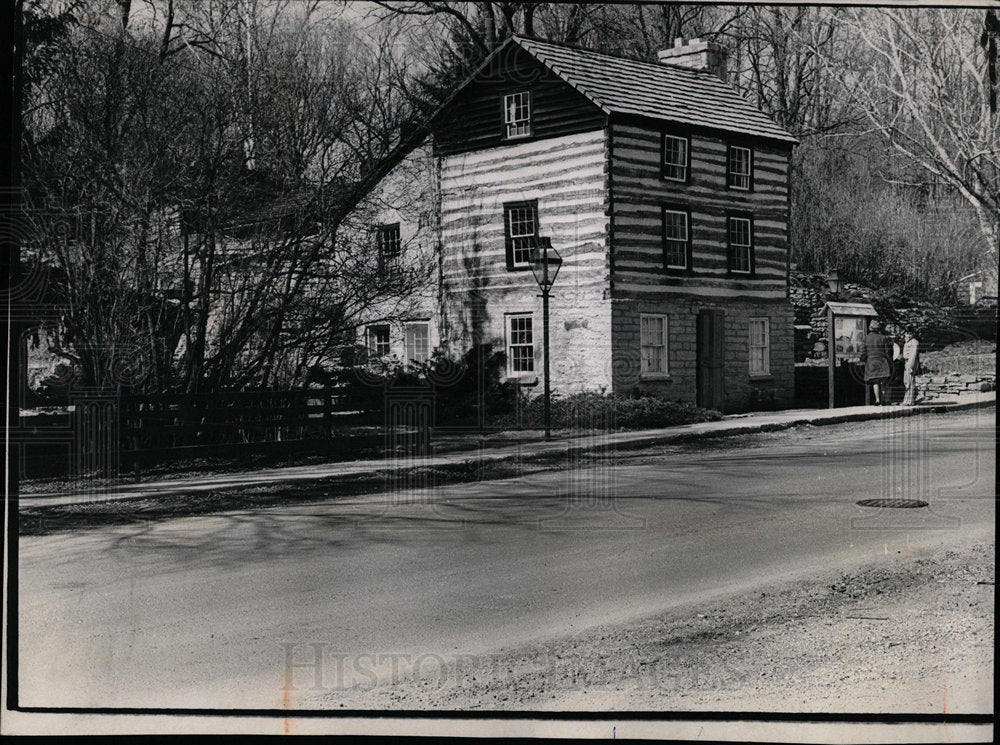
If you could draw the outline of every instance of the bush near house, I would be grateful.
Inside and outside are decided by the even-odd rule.
[[[610,431],[619,430],[659,428],[708,421],[717,421],[723,417],[719,411],[701,408],[691,403],[666,400],[655,396],[641,395],[628,396],[590,392],[581,392],[569,395],[553,395],[551,401],[551,424],[553,428]],[[544,401],[540,395],[524,401],[519,411],[509,413],[503,420],[508,426],[538,429],[544,427]]]
[[[439,351],[424,365],[405,365],[399,360],[386,361],[377,366],[358,364],[363,360],[354,357],[355,364],[346,367],[334,375],[350,399],[371,408],[389,393],[411,390],[417,395],[424,391],[434,394],[435,426],[440,427],[464,427],[494,429],[539,429],[544,427],[544,401],[536,390],[530,396],[516,383],[505,380],[506,355],[489,344],[476,345],[456,360]],[[690,403],[671,401],[637,392],[630,396],[589,392],[567,395],[553,394],[551,401],[552,428],[606,431],[665,427],[722,419],[721,412],[700,408]]]
[[[489,344],[475,346],[455,360],[439,349],[425,364],[406,364],[397,358],[375,361],[365,360],[366,352],[362,347],[343,351],[341,357],[344,366],[330,377],[359,408],[373,409],[383,407],[387,396],[397,397],[411,391],[416,398],[433,393],[436,426],[475,427],[496,427],[499,418],[519,409],[520,389],[514,382],[505,382],[506,355]]]

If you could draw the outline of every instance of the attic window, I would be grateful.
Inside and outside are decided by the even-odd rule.
[[[529,91],[522,91],[517,93],[507,94],[504,98],[504,109],[505,139],[513,139],[531,136],[531,100]]]

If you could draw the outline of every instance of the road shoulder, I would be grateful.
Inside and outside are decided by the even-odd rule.
[[[693,607],[682,607],[621,627],[602,626],[581,633],[465,661],[460,666],[424,664],[420,676],[409,675],[372,686],[326,693],[311,705],[348,708],[579,711],[736,711],[927,714],[992,713],[993,626],[995,542],[978,540],[958,550],[941,546],[921,549],[901,545],[863,569],[848,573],[834,572],[764,592],[756,591]]]

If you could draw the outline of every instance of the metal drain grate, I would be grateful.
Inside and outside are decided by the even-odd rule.
[[[878,498],[874,499],[867,499],[858,501],[856,505],[867,507],[890,508],[919,508],[928,506],[930,504],[926,501],[911,499],[901,499]]]

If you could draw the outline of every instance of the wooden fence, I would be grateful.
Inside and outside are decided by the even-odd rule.
[[[134,462],[200,455],[228,455],[278,451],[284,445],[298,452],[346,447],[373,447],[383,440],[382,434],[359,435],[359,429],[384,425],[384,403],[382,395],[361,399],[349,396],[341,389],[275,391],[240,391],[191,394],[186,393],[121,396],[118,400],[119,440],[124,461]]]
[[[238,391],[197,394],[177,393],[87,397],[73,400],[73,412],[31,418],[32,443],[27,444],[21,457],[23,477],[125,468],[196,457],[244,458],[255,454],[288,455],[315,453],[375,454],[385,449],[386,397],[383,390],[373,390],[369,396],[349,395],[341,388],[282,391]]]
[[[353,407],[342,392],[334,389],[317,390],[220,392],[195,394],[162,394],[122,396],[118,399],[121,443],[124,450],[148,450],[209,444],[230,445],[333,437],[338,429],[364,423],[380,423],[383,411]]]

